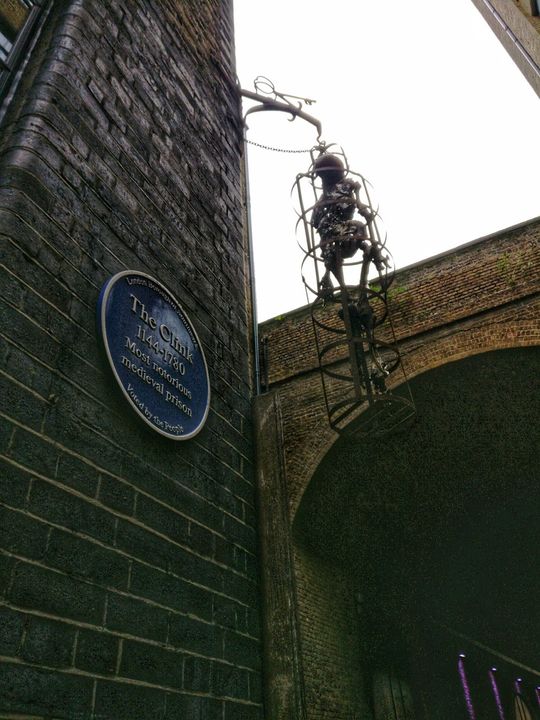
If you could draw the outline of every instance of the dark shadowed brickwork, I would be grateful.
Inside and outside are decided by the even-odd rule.
[[[497,716],[489,687],[482,686],[490,666],[497,665],[500,691],[505,703],[516,676],[523,676],[524,687],[535,689],[540,658],[537,629],[540,622],[539,537],[537,518],[540,512],[537,435],[540,352],[537,346],[486,352],[441,366],[415,377],[411,383],[418,409],[418,420],[407,430],[376,443],[339,439],[319,466],[304,495],[294,522],[296,573],[309,720],[373,719],[372,709],[377,706],[376,679],[391,670],[394,678],[405,679],[417,704],[416,720],[466,718],[467,714],[456,666],[458,653],[467,653],[472,698],[479,718],[484,698],[486,718]]]
[[[3,260],[0,351],[2,370],[0,517],[0,716],[107,720],[254,720],[261,717],[259,617],[250,412],[249,314],[242,210],[241,123],[234,79],[231,3],[226,1],[57,0],[5,117],[0,142],[0,229]],[[124,269],[142,270],[162,281],[178,298],[196,327],[208,362],[212,394],[210,413],[203,431],[192,441],[174,443],[149,430],[133,413],[116,386],[96,339],[95,308],[100,288],[109,277]]]

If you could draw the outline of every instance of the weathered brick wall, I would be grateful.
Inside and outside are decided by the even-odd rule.
[[[362,659],[358,650],[360,629],[356,620],[355,596],[349,570],[336,563],[331,563],[304,547],[295,547],[295,560],[299,613],[302,630],[302,640],[301,644],[307,712],[308,718],[315,720],[330,718],[337,720],[348,720],[352,717],[368,719],[369,715],[363,686]]]
[[[368,701],[375,673],[391,668],[414,689],[413,696],[430,695],[429,705],[415,717],[459,718],[462,710],[448,705],[444,684],[451,678],[460,701],[455,659],[463,649],[464,635],[451,641],[436,632],[432,619],[498,651],[497,666],[504,655],[535,668],[539,648],[530,629],[539,625],[540,589],[534,580],[538,531],[527,520],[540,512],[540,493],[536,479],[536,443],[539,347],[502,350],[476,355],[417,376],[412,382],[419,418],[411,427],[377,442],[341,438],[321,462],[304,496],[294,522],[295,558],[303,658],[309,719],[357,718],[373,720],[367,706],[358,702],[363,678]],[[480,687],[473,684],[472,697],[479,715]],[[481,660],[489,669],[496,657],[487,655]],[[508,669],[513,682],[518,667]],[[513,561],[517,554],[524,558],[517,566]]]
[[[540,218],[461,247],[398,271],[389,291],[389,302],[397,339],[401,341],[520,299],[539,291],[540,261],[538,249],[540,241]],[[301,308],[278,318],[268,320],[260,325],[260,338],[268,338],[269,376],[270,386],[312,370],[317,364],[312,325],[307,308]],[[323,319],[330,324],[338,322],[334,306],[330,306]]]
[[[0,144],[0,229],[2,246],[1,407],[0,715],[70,718],[209,718],[249,720],[260,716],[258,592],[250,414],[249,315],[242,215],[241,128],[232,61],[231,2],[203,0],[199,3],[131,0],[57,1],[3,124]],[[142,270],[158,278],[174,292],[193,321],[207,355],[212,393],[210,413],[203,431],[193,440],[176,444],[150,431],[134,416],[113,381],[95,334],[95,304],[103,281],[122,269]]]

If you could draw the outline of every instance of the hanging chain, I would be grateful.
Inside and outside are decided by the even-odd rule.
[[[245,141],[249,144],[268,150],[276,152],[291,153],[307,153],[311,152],[312,148],[306,149],[291,149],[279,148],[266,145],[250,140],[246,138]]]

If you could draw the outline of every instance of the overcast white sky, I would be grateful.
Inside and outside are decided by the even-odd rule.
[[[540,102],[470,0],[385,0],[235,0],[237,73],[242,87],[253,90],[253,80],[258,74],[269,77],[279,91],[317,99],[317,103],[304,109],[322,120],[324,141],[342,144],[352,169],[366,176],[373,184],[396,267],[401,267],[498,230],[540,215]],[[276,153],[248,146],[259,321],[307,303],[299,269],[302,255],[296,247],[294,201],[289,192],[297,174],[309,168],[309,155]],[[314,128],[301,120],[290,121],[283,113],[259,113],[248,117],[248,139],[283,148],[310,148],[316,141]]]

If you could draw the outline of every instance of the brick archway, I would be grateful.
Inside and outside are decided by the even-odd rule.
[[[258,471],[263,582],[264,588],[268,717],[305,718],[306,710],[302,682],[301,616],[302,598],[298,598],[297,581],[300,558],[292,538],[292,524],[303,496],[315,471],[338,437],[327,424],[308,307],[264,323],[259,329],[268,351],[265,371],[267,393],[256,398],[255,421],[258,440]],[[508,348],[528,347],[540,344],[540,253],[540,222],[538,218],[401,270],[396,275],[391,307],[398,342],[407,376],[411,378],[443,365],[486,352]]]
[[[418,423],[380,442],[367,444],[341,437],[317,469],[302,500],[293,527],[294,564],[308,720],[369,718],[375,674],[390,666],[417,699],[427,692],[431,717],[459,717],[444,704],[437,713],[436,679],[428,666],[417,672],[427,654],[433,653],[447,688],[455,678],[456,636],[441,630],[441,625],[486,644],[494,661],[497,652],[537,670],[539,657],[532,628],[537,627],[539,591],[536,583],[537,539],[534,520],[540,509],[540,495],[535,479],[535,397],[538,387],[539,348],[519,347],[474,354],[417,375],[411,382],[419,413]],[[519,579],[516,588],[503,574]],[[425,636],[437,636],[434,646]],[[480,682],[474,690],[482,695]],[[441,697],[448,698],[441,686]]]
[[[538,319],[540,303],[535,303],[528,306],[529,313],[516,322],[511,313],[506,317],[504,312],[498,312],[489,320],[483,319],[481,324],[472,326],[420,346],[407,355],[406,364],[407,379],[411,379],[427,371],[471,356],[496,350],[535,346],[540,343],[540,323]],[[291,522],[293,522],[304,493],[312,477],[323,459],[339,437],[329,426],[324,408],[319,406],[320,416],[313,415],[313,426],[307,429],[312,439],[306,440],[294,462],[298,472],[289,486],[295,491],[290,493],[290,506]],[[288,437],[286,420],[284,426],[284,438]],[[403,379],[392,387],[404,383]]]

